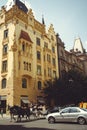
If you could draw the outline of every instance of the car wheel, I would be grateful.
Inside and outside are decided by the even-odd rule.
[[[48,120],[49,123],[55,123],[55,118],[53,117],[49,117]]]
[[[85,119],[83,117],[79,117],[78,119],[78,123],[82,125],[86,123]]]

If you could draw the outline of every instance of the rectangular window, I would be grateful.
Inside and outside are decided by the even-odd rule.
[[[56,65],[55,58],[52,59],[53,66],[55,66]]]
[[[45,42],[44,45],[45,48],[48,48],[48,43]]]
[[[36,39],[36,43],[39,47],[40,45],[40,38],[37,37]]]
[[[37,59],[40,60],[41,58],[41,56],[40,51],[37,51]]]
[[[7,54],[8,49],[8,45],[6,44],[4,45],[3,46],[3,54]]]
[[[29,63],[29,71],[31,71],[31,63]]]
[[[4,32],[4,39],[8,37],[8,30],[7,28]]]
[[[51,77],[51,68],[48,67],[48,76]]]
[[[42,86],[42,85],[41,81],[38,81],[38,90],[41,90]]]
[[[51,57],[48,53],[47,55],[47,61],[50,62],[51,62]]]
[[[53,78],[56,78],[56,71],[53,71]]]
[[[6,80],[5,77],[2,81],[2,89],[6,88]]]
[[[52,47],[52,52],[55,53],[55,47]]]
[[[2,72],[6,72],[7,70],[7,61],[8,60],[2,62]]]
[[[44,60],[45,62],[45,54],[43,58]]]
[[[18,69],[20,70],[20,63],[19,61]]]
[[[44,76],[46,76],[46,69],[44,69]]]
[[[22,44],[22,49],[23,53],[25,50],[25,46],[26,45]]]
[[[22,88],[27,88],[27,81],[24,77],[22,80]]]
[[[37,65],[37,74],[40,75],[41,75],[41,66],[39,65]]]

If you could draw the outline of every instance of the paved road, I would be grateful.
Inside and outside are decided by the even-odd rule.
[[[0,130],[87,130],[87,125],[82,125],[71,123],[61,123],[49,124],[46,119],[41,119],[37,120],[31,119],[31,121],[27,121],[23,120],[23,121],[18,123],[16,122],[10,122],[10,118],[8,117],[4,117],[3,120],[0,116]]]

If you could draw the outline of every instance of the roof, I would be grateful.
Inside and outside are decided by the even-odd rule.
[[[73,48],[75,52],[85,53],[84,52],[84,50],[82,42],[80,38],[76,38],[74,42],[74,47]]]
[[[28,33],[22,30],[21,31],[20,36],[20,40],[22,38],[32,43],[33,43]]]
[[[28,12],[28,5],[25,0],[23,3],[23,0],[8,0],[5,6],[7,11],[13,7],[13,5],[17,5],[19,9],[20,9],[26,13]]]
[[[18,8],[22,10],[26,13],[28,12],[28,8],[26,6],[22,1],[18,0],[16,0],[16,4],[18,7]]]

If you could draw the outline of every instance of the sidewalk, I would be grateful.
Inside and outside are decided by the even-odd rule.
[[[3,113],[3,118],[0,114],[0,119],[6,118],[10,118],[10,115],[4,114]]]

